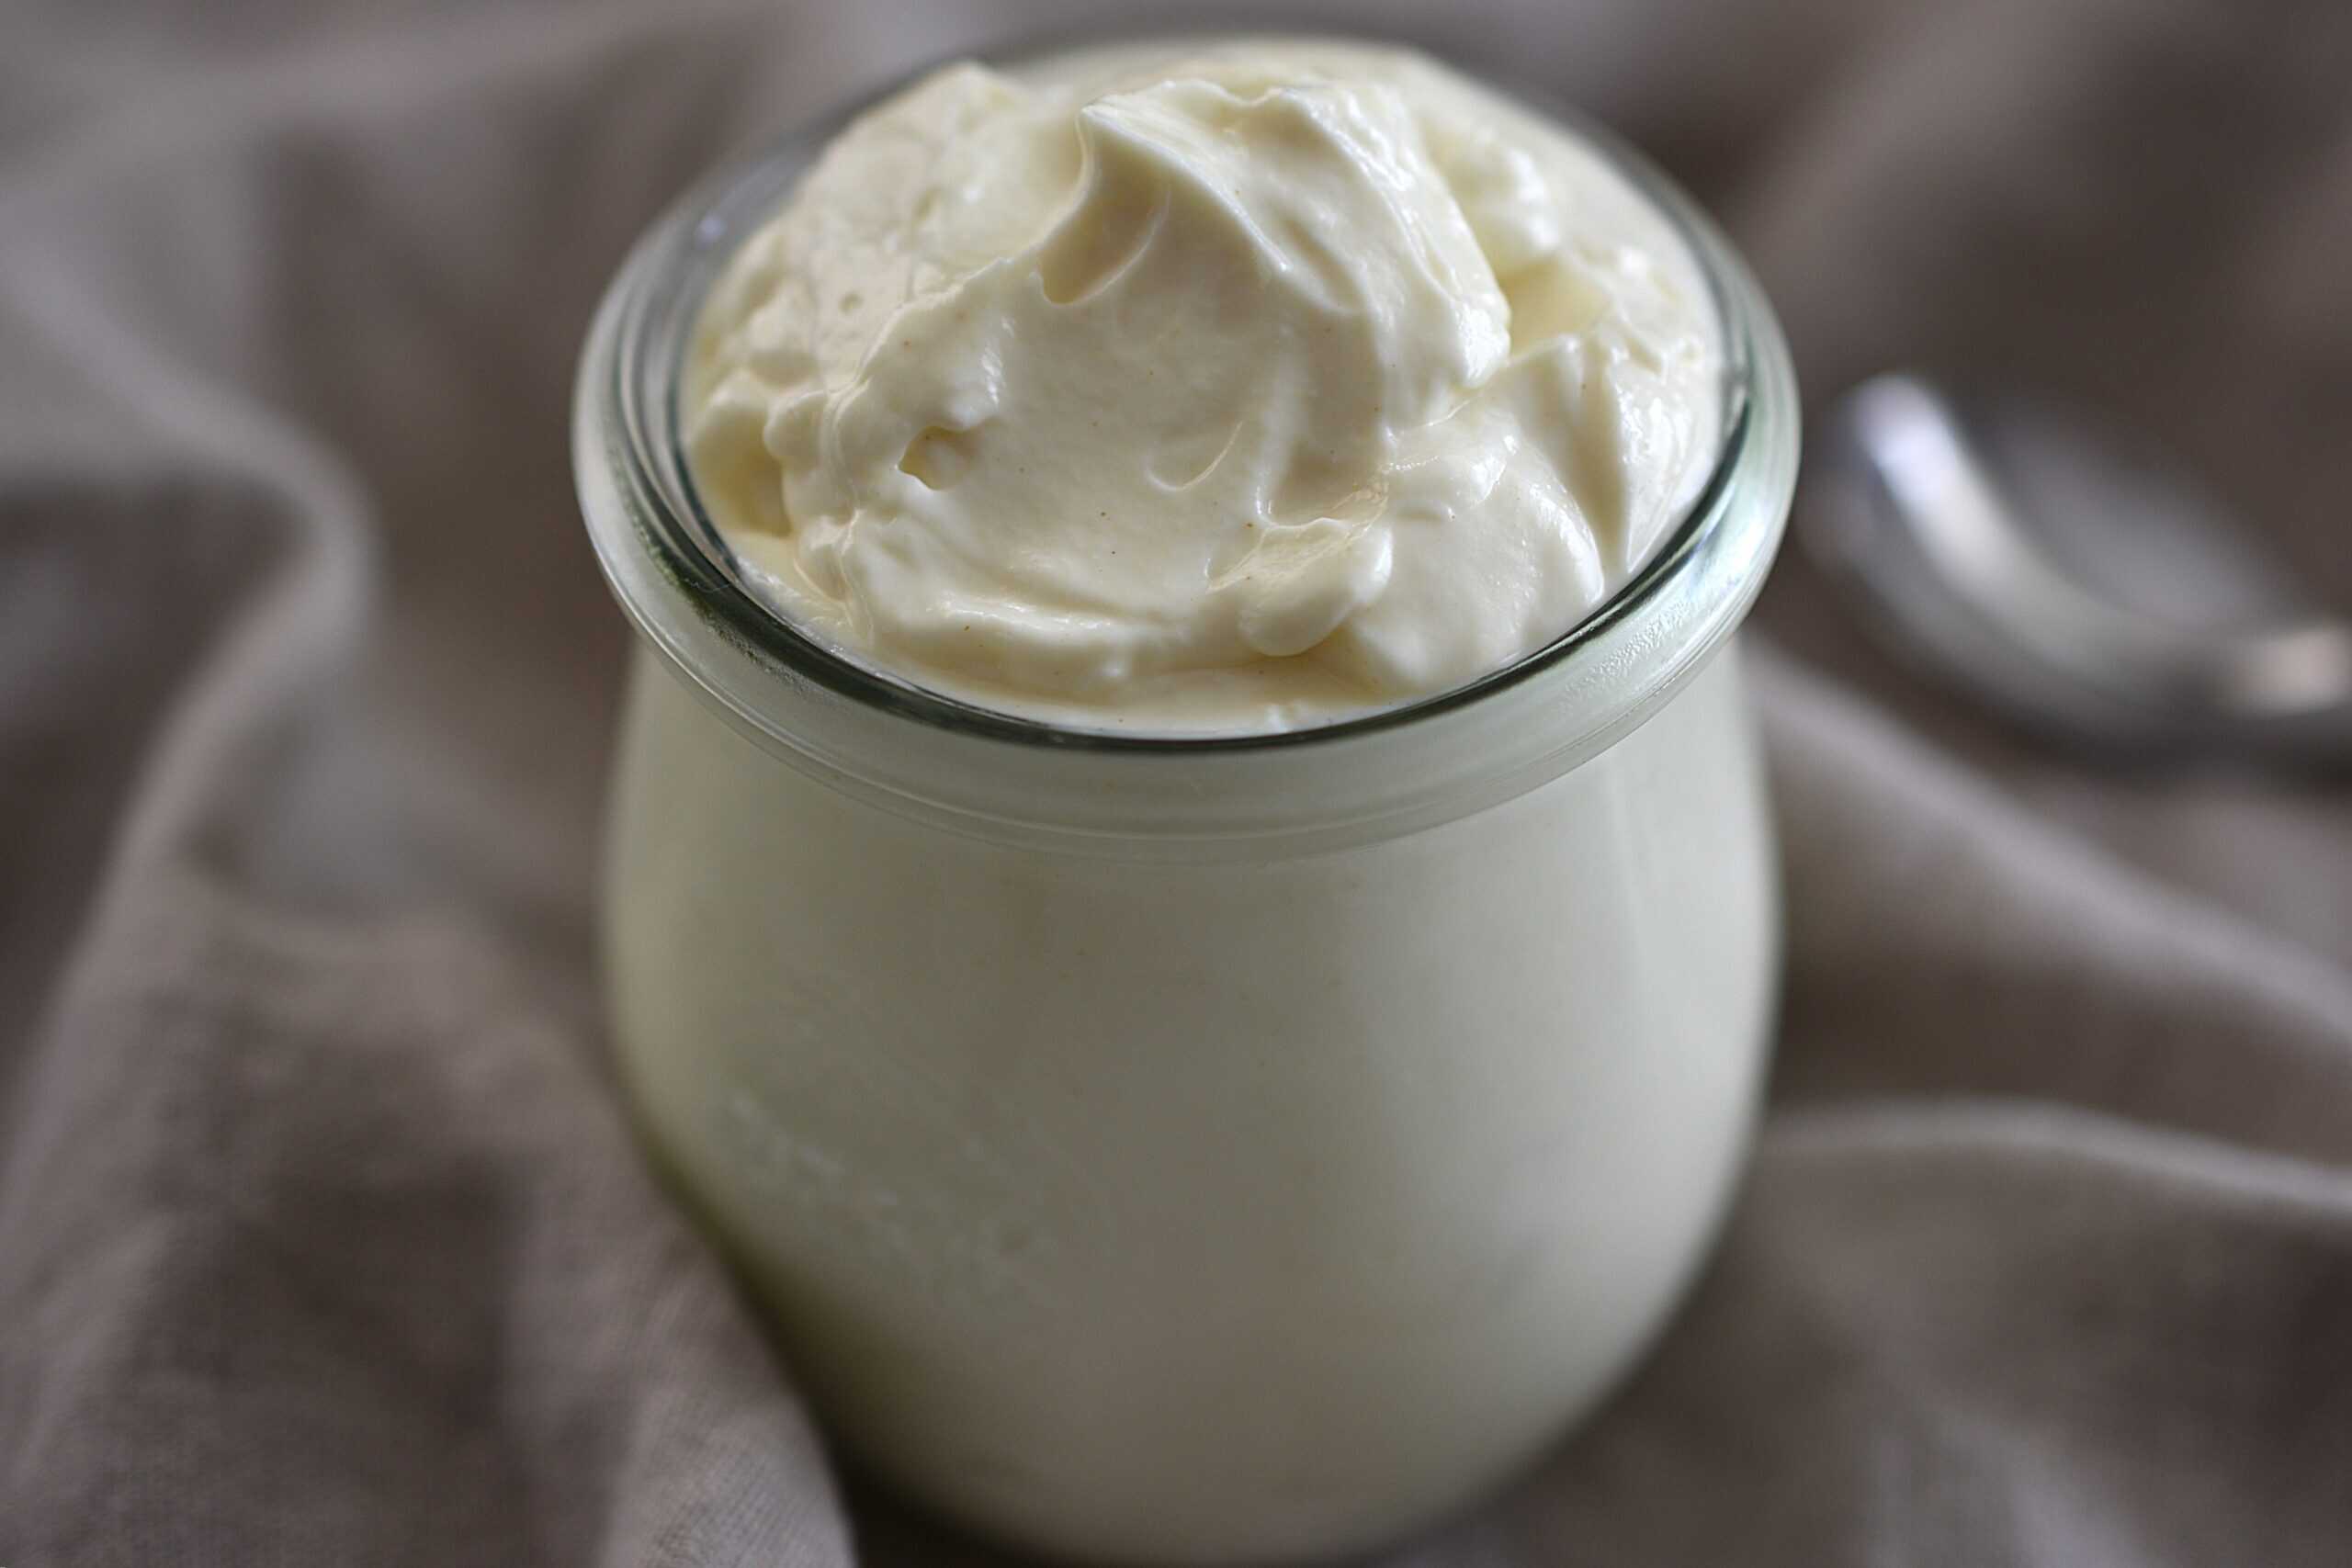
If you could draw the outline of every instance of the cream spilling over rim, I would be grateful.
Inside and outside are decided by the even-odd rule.
[[[946,67],[856,120],[822,153],[786,207],[741,244],[702,308],[683,389],[690,463],[702,498],[756,586],[791,623],[853,660],[953,697],[1072,728],[1141,733],[1245,733],[1307,727],[1440,692],[1515,661],[1568,631],[1640,567],[1702,487],[1721,433],[1724,358],[1707,285],[1669,221],[1592,147],[1508,99],[1408,51],[1332,42],[1250,40],[1068,55],[1008,75],[973,63]]]

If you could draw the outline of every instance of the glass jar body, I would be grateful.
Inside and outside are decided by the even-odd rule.
[[[1142,859],[989,839],[892,811],[757,744],[651,651],[640,651],[620,750],[605,907],[611,1009],[624,1076],[651,1143],[740,1259],[828,1425],[882,1475],[966,1522],[1072,1556],[1170,1563],[1298,1559],[1376,1543],[1501,1478],[1600,1395],[1662,1325],[1717,1224],[1750,1129],[1772,1010],[1780,938],[1770,821],[1734,647],[1724,645],[1634,728],[1536,788],[1431,825],[1295,852]],[[1082,792],[1088,756],[1071,754],[1065,784]]]

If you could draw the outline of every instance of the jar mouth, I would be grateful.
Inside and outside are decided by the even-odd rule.
[[[822,148],[854,118],[946,62],[933,61],[790,131],[775,143],[693,187],[648,234],[617,277],[595,332],[613,332],[606,387],[582,386],[582,397],[606,399],[616,460],[627,468],[638,532],[665,576],[726,641],[752,649],[784,673],[877,714],[929,729],[1028,748],[1124,755],[1207,755],[1296,750],[1407,729],[1476,705],[1566,663],[1644,608],[1707,556],[1714,536],[1736,522],[1725,502],[1753,440],[1758,359],[1753,315],[1736,302],[1753,292],[1728,247],[1693,202],[1623,139],[1567,106],[1479,70],[1474,75],[1586,140],[1666,219],[1704,276],[1724,359],[1720,439],[1703,484],[1641,568],[1566,631],[1509,662],[1447,689],[1292,728],[1226,733],[1131,733],[1067,725],[962,699],[860,661],[794,625],[784,610],[751,586],[724,533],[704,504],[686,458],[679,391],[694,327],[712,283],[752,226],[766,220],[789,196]],[[1114,41],[1182,41],[1200,31],[1145,32],[1079,29],[981,52],[992,63],[1019,63]],[[606,562],[617,595],[644,630],[661,637]],[[1305,36],[1241,28],[1215,38]],[[597,361],[593,340],[583,376]]]

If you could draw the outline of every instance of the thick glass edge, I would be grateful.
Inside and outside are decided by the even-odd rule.
[[[618,467],[634,530],[696,615],[730,644],[865,709],[932,730],[1039,750],[1188,757],[1295,750],[1398,731],[1473,705],[1562,666],[1645,606],[1702,558],[1730,519],[1724,502],[1756,440],[1759,379],[1787,379],[1786,352],[1760,292],[1716,227],[1674,183],[1605,126],[1540,92],[1408,39],[1261,28],[1217,29],[1216,36],[1326,37],[1405,44],[1450,64],[1577,132],[1609,157],[1681,235],[1707,280],[1726,356],[1724,433],[1707,479],[1668,537],[1640,571],[1566,633],[1511,663],[1460,685],[1396,705],[1299,729],[1237,735],[1135,735],[1060,726],[978,705],[873,671],[799,631],[730,573],[725,542],[696,495],[679,436],[676,386],[692,321],[724,253],[690,289],[672,276],[699,241],[734,232],[718,220],[734,206],[764,215],[805,170],[808,157],[849,120],[962,52],[927,62],[790,130],[755,153],[723,166],[685,192],[647,232],[617,274],[592,332],[580,395],[602,403],[601,434]],[[1205,36],[1203,28],[1107,28],[1057,31],[988,49],[982,57],[1002,64],[1121,41]],[[630,616],[675,659],[682,652],[634,600],[633,589],[605,562],[605,574]],[[670,313],[672,355],[650,364],[644,355],[655,310]],[[1725,618],[1724,633],[1746,612],[1744,601]]]

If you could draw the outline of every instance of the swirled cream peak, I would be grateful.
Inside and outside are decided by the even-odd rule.
[[[705,306],[684,390],[695,480],[741,559],[789,618],[867,665],[983,705],[1095,728],[1245,731],[1295,727],[1442,690],[1508,663],[1566,632],[1638,566],[1701,485],[1718,435],[1722,374],[1711,299],[1666,220],[1587,144],[1411,52],[1335,43],[1242,41],[1170,51],[1081,54],[1009,76],[972,63],[947,67],[855,121],[823,152],[786,207],[741,246]]]

